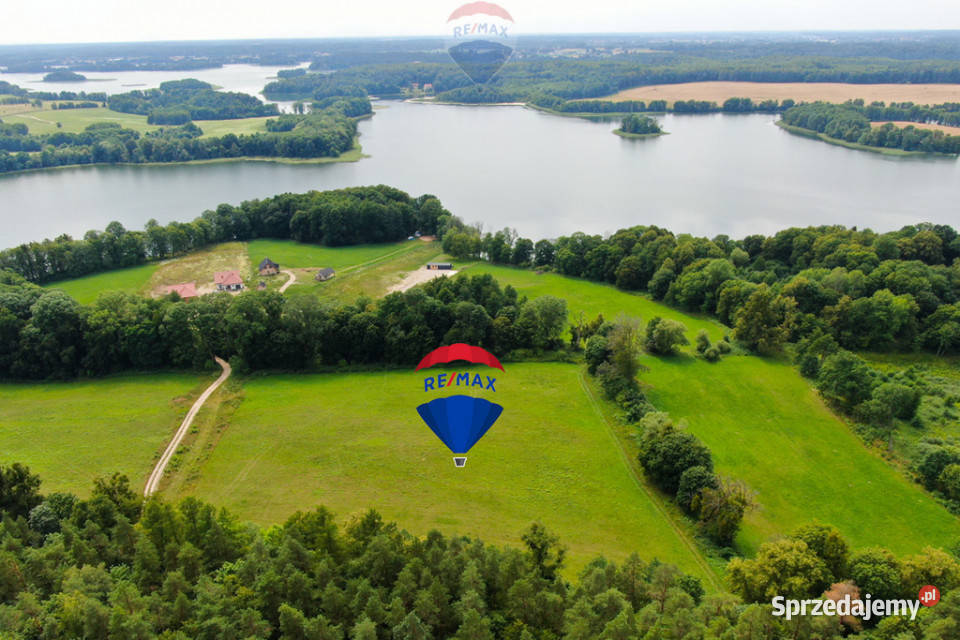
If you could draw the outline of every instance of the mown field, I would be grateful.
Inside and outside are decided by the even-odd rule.
[[[142,293],[159,265],[157,262],[128,268],[105,272],[74,279],[54,282],[43,286],[47,289],[61,289],[82,304],[89,304],[95,301],[102,292],[120,291],[130,293]]]
[[[243,518],[269,525],[283,520],[293,511],[323,504],[345,520],[372,507],[417,535],[434,529],[478,536],[489,542],[519,544],[522,531],[533,521],[542,521],[569,546],[571,564],[579,568],[598,553],[620,560],[635,550],[646,558],[658,557],[702,575],[694,556],[634,480],[604,421],[581,388],[579,367],[569,364],[513,364],[497,374],[496,392],[481,392],[506,408],[500,419],[469,454],[466,468],[454,468],[451,453],[421,421],[414,407],[428,399],[423,390],[422,375],[406,372],[268,376],[245,381],[242,401],[196,480],[184,486],[179,495],[196,495],[230,508]]]
[[[115,472],[127,474],[135,490],[140,490],[154,464],[193,400],[212,379],[198,374],[159,373],[147,375],[126,375],[91,381],[32,383],[0,383],[0,465],[22,462],[42,477],[42,492],[66,491],[88,496],[94,478],[108,476]]]
[[[669,358],[643,357],[650,371],[640,375],[655,406],[689,423],[689,428],[712,449],[719,473],[745,481],[756,493],[760,507],[748,516],[737,543],[749,554],[761,543],[816,518],[838,527],[855,546],[883,545],[899,553],[916,553],[926,544],[944,546],[953,542],[960,531],[960,522],[920,488],[870,450],[848,426],[828,410],[806,380],[788,363],[751,356],[729,356],[715,365],[685,354]],[[503,284],[510,284],[530,297],[547,294],[566,298],[574,314],[582,310],[590,319],[600,312],[609,319],[619,312],[640,316],[645,322],[655,315],[677,319],[687,324],[689,337],[703,327],[716,339],[725,329],[715,321],[685,315],[642,296],[619,291],[612,287],[551,274],[538,275],[530,271],[479,264],[469,267],[468,273],[492,272]]]
[[[369,245],[358,245],[343,247],[330,247],[319,245],[301,243],[289,240],[259,239],[247,242],[247,249],[250,262],[255,267],[266,257],[280,264],[281,269],[316,267],[330,267],[338,270],[366,263],[409,247],[409,242],[392,243]]]
[[[53,133],[59,131],[77,133],[82,131],[91,124],[107,122],[117,123],[126,128],[133,129],[142,133],[162,128],[157,125],[147,124],[147,116],[117,112],[103,107],[96,108],[55,110],[51,109],[35,110],[3,116],[6,123],[22,123],[27,125],[31,134]],[[203,131],[205,136],[220,136],[228,133],[247,134],[266,131],[265,124],[267,117],[224,120],[194,121]]]

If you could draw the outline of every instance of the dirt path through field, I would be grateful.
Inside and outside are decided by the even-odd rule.
[[[222,369],[222,373],[199,397],[192,406],[149,477],[144,490],[144,496],[148,497],[157,491],[167,465],[173,456],[190,427],[197,414],[211,394],[225,382],[232,372],[231,365],[219,357],[215,357],[216,362]]]
[[[441,276],[452,276],[456,274],[458,270],[434,270],[422,268],[410,272],[404,277],[402,281],[390,287],[387,292],[389,293],[396,292],[403,292],[417,285],[424,283]]]
[[[294,272],[288,270],[284,270],[280,272],[289,276],[288,281],[281,286],[279,290],[281,294],[285,292],[288,287],[296,283],[296,276]]]

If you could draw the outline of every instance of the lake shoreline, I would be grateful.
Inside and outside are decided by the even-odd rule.
[[[270,162],[280,164],[326,164],[346,162],[356,162],[372,156],[362,153],[362,147],[356,138],[354,147],[337,157],[303,158],[274,157],[270,156],[244,156],[225,158],[216,158],[169,162],[148,162],[140,163],[130,162],[73,164],[50,167],[41,167],[0,173],[0,180],[7,176],[14,176],[58,170],[73,169],[83,167],[138,166],[160,167],[165,166],[180,166],[214,164],[237,162]]]
[[[816,131],[787,124],[780,119],[773,123],[780,128],[794,135],[822,141],[832,145],[844,147],[853,150],[865,151],[895,157],[923,157],[958,158],[957,154],[923,151],[908,151],[900,149],[891,149],[860,144],[831,137]]]

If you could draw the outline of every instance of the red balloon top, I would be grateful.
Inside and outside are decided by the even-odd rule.
[[[465,4],[455,10],[448,19],[448,22],[466,16],[477,14],[483,14],[500,17],[513,22],[514,21],[510,14],[504,9],[498,5],[490,2],[480,1]]]
[[[462,343],[456,343],[448,346],[441,346],[427,354],[420,362],[415,370],[431,367],[436,364],[449,362],[457,360],[464,360],[469,362],[482,364],[503,370],[503,366],[495,356],[482,348]]]

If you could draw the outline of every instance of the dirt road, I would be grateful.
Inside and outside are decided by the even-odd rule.
[[[149,477],[144,490],[144,496],[148,497],[157,491],[167,465],[179,446],[200,409],[213,392],[230,376],[232,370],[230,364],[218,357],[214,358],[222,369],[222,373],[199,397],[192,406]]]
[[[281,294],[285,292],[287,288],[296,282],[296,276],[294,272],[288,270],[284,270],[280,272],[289,276],[288,281],[281,286],[279,290]]]

